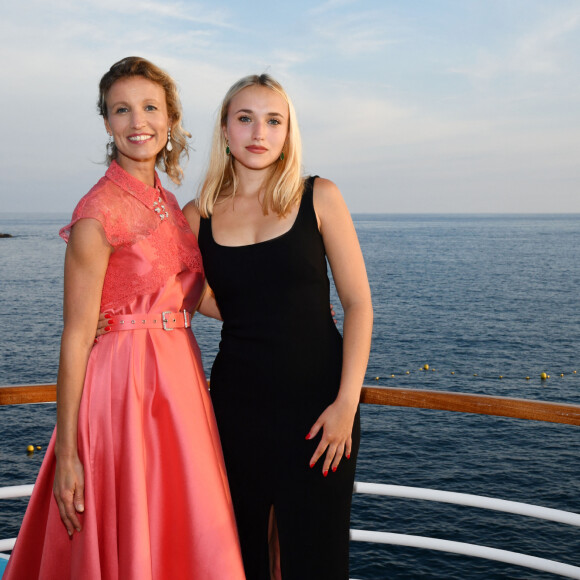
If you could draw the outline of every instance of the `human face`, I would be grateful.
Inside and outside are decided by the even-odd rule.
[[[157,155],[166,144],[170,120],[168,116],[165,92],[161,86],[141,76],[120,78],[111,87],[106,96],[107,114],[105,125],[108,132],[113,135],[118,152],[117,161],[125,170],[139,178],[136,173],[153,172]]]
[[[268,87],[252,85],[241,90],[232,99],[229,106],[226,125],[224,129],[224,135],[228,141],[231,153],[237,163],[249,169],[256,170],[264,169],[270,166],[278,160],[282,151],[288,133],[289,113],[288,105],[283,97]]]

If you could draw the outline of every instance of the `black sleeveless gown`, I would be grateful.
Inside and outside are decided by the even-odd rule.
[[[323,457],[311,470],[309,461],[320,439],[320,434],[310,442],[304,438],[324,409],[335,400],[340,384],[342,357],[342,338],[333,321],[329,308],[329,281],[324,247],[313,206],[314,176],[307,180],[298,214],[290,231],[276,238],[251,245],[234,247],[218,245],[212,237],[211,218],[200,220],[199,242],[207,279],[214,292],[224,321],[219,351],[211,372],[210,388],[221,439],[239,533],[247,580],[269,580],[267,532],[270,507],[274,506],[279,533],[282,580],[347,580],[351,499],[360,435],[360,419],[357,411],[353,432],[353,445],[350,459],[343,458],[336,472],[322,476]]]

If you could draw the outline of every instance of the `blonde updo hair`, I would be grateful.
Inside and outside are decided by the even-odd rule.
[[[172,152],[165,147],[157,154],[156,167],[165,172],[174,183],[180,185],[183,178],[183,170],[179,164],[182,153],[188,156],[188,145],[186,139],[192,135],[181,126],[182,116],[182,109],[176,84],[170,75],[144,58],[132,56],[123,59],[114,64],[102,78],[99,85],[99,96],[97,106],[100,115],[107,119],[109,112],[107,108],[106,99],[109,91],[115,82],[122,78],[141,76],[161,86],[165,92],[168,115],[171,123],[171,132]],[[107,165],[117,158],[118,151],[116,146],[113,142],[111,152],[107,151],[106,161]]]
[[[300,200],[304,186],[304,179],[302,175],[302,151],[300,134],[293,104],[281,84],[267,74],[245,76],[231,86],[224,98],[214,128],[211,152],[207,172],[198,195],[197,206],[201,216],[205,218],[210,217],[221,193],[231,189],[231,196],[235,195],[237,188],[237,177],[235,172],[233,156],[225,154],[227,144],[223,129],[227,126],[228,113],[231,102],[235,95],[247,87],[256,86],[266,87],[283,97],[289,107],[288,133],[282,151],[284,156],[273,164],[271,174],[265,184],[265,192],[262,204],[265,215],[270,209],[283,218]]]

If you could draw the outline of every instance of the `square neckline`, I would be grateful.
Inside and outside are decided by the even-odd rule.
[[[235,246],[229,245],[224,245],[217,242],[214,236],[213,231],[212,216],[209,216],[209,230],[212,241],[215,245],[221,248],[232,249],[249,248],[263,245],[277,241],[291,234],[296,226],[301,213],[302,213],[303,209],[305,193],[307,192],[307,185],[309,181],[312,181],[312,190],[313,188],[313,179],[310,178],[305,180],[303,192],[301,197],[298,211],[290,228],[286,231],[269,239],[256,242],[250,244],[236,245]]]

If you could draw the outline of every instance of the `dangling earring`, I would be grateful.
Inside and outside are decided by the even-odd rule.
[[[112,134],[109,134],[108,141],[106,148],[107,150],[107,154],[110,156],[112,156],[114,149],[114,140]]]
[[[226,139],[226,149],[225,151],[227,156],[229,156],[231,152],[229,145],[229,143]]]
[[[283,161],[285,156],[284,157],[284,152],[282,151],[279,158],[282,162]]]
[[[174,149],[173,148],[171,141],[171,128],[169,128],[168,131],[168,136],[167,140],[166,149],[169,153],[170,152]]]

